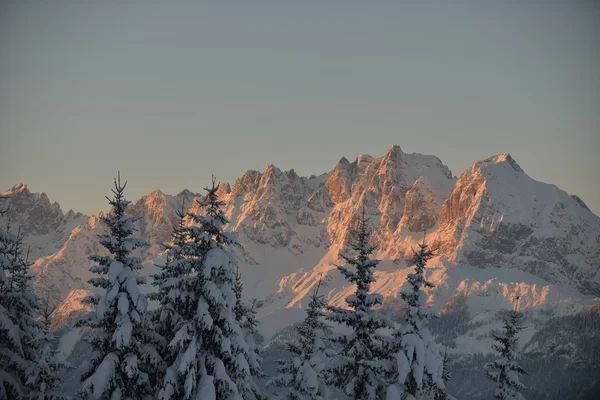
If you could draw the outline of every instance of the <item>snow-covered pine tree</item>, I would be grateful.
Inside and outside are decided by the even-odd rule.
[[[211,188],[206,188],[207,196],[199,205],[206,211],[205,215],[187,214],[196,224],[186,228],[187,239],[184,247],[185,261],[180,261],[180,274],[174,279],[173,294],[168,296],[181,300],[180,312],[181,320],[177,323],[175,335],[169,345],[177,354],[175,361],[168,367],[158,399],[242,400],[244,386],[235,384],[242,381],[250,382],[251,378],[247,352],[248,348],[241,328],[236,320],[235,269],[234,256],[228,246],[237,242],[235,235],[224,232],[224,226],[229,222],[222,211],[223,202],[218,200],[215,178]]]
[[[16,398],[22,397],[23,393],[21,375],[25,369],[25,362],[22,352],[21,333],[16,319],[12,312],[11,286],[11,273],[14,255],[14,249],[18,242],[18,238],[9,232],[9,226],[5,231],[0,229],[0,398],[7,398],[10,396]],[[9,209],[2,207],[0,210],[0,215],[4,215]],[[9,198],[2,196],[0,199],[3,202]]]
[[[59,361],[56,354],[58,343],[56,336],[49,330],[50,326],[50,314],[47,308],[42,311],[42,325],[35,342],[36,349],[37,349],[35,361],[28,370],[26,384],[30,389],[28,398],[32,400],[60,400],[68,398],[60,389],[61,381],[60,376],[68,369],[68,365],[63,362]]]
[[[253,299],[250,305],[245,305],[242,299],[243,293],[243,286],[239,269],[236,266],[236,271],[234,288],[236,297],[236,301],[235,312],[236,320],[242,329],[243,335],[248,346],[247,355],[250,372],[252,380],[248,382],[244,379],[238,383],[238,387],[244,387],[246,394],[242,396],[247,400],[263,398],[258,384],[258,380],[265,377],[261,367],[262,359],[262,353],[261,348],[257,341],[260,336],[257,328],[258,324],[255,307],[256,301]]]
[[[503,331],[499,334],[493,334],[494,343],[493,344],[494,349],[499,353],[500,358],[492,362],[485,365],[486,375],[496,386],[494,397],[497,400],[506,400],[511,399],[524,400],[524,396],[519,391],[526,388],[520,381],[519,375],[526,374],[525,370],[519,366],[518,361],[520,357],[518,346],[518,334],[525,328],[520,324],[524,314],[512,309],[504,320],[504,324]]]
[[[153,393],[148,374],[159,365],[159,357],[144,320],[148,302],[146,298],[140,291],[138,286],[146,281],[136,273],[143,267],[140,258],[132,255],[134,250],[146,245],[143,239],[132,237],[135,218],[124,215],[129,202],[124,196],[125,184],[121,185],[120,174],[114,183],[113,198],[107,198],[112,208],[111,213],[101,220],[110,228],[108,234],[100,235],[99,241],[109,252],[109,256],[93,255],[88,258],[98,263],[89,270],[98,275],[87,282],[100,290],[100,294],[86,297],[82,302],[95,306],[95,311],[78,321],[76,326],[89,329],[88,335],[85,340],[92,346],[94,353],[90,368],[82,377],[82,382],[78,396],[85,399],[138,399],[151,398]]]
[[[10,233],[10,228],[8,225],[6,232],[0,232],[0,262],[2,266],[0,274],[0,337],[0,393],[9,397],[20,398],[28,396],[27,377],[28,373],[34,365],[37,350],[35,346],[35,340],[38,336],[41,325],[35,318],[37,314],[37,299],[33,291],[31,284],[32,277],[29,271],[30,264],[23,254],[23,236],[20,232],[15,236]]]
[[[162,387],[165,379],[166,366],[172,366],[177,357],[177,350],[173,347],[168,346],[173,339],[178,325],[183,319],[181,312],[186,309],[181,293],[181,280],[189,271],[189,261],[185,253],[187,241],[187,235],[185,225],[185,205],[182,200],[181,209],[177,213],[178,222],[173,228],[171,243],[164,244],[166,251],[166,262],[160,266],[161,270],[153,276],[152,285],[157,287],[157,291],[149,294],[149,298],[159,303],[158,308],[151,313],[152,328],[161,339],[158,347],[163,363],[155,376],[150,376],[152,383]]]
[[[358,253],[354,258],[340,253],[340,257],[350,266],[337,266],[339,270],[349,282],[356,285],[356,292],[345,299],[349,309],[334,307],[328,307],[329,313],[327,317],[331,321],[346,325],[353,331],[349,334],[335,339],[342,348],[332,367],[328,369],[328,380],[352,399],[371,400],[384,398],[391,366],[391,357],[386,348],[384,339],[379,330],[390,327],[390,321],[382,314],[372,308],[382,304],[383,298],[381,294],[371,292],[371,284],[376,280],[372,271],[378,264],[380,260],[370,259],[376,247],[369,244],[370,231],[367,226],[368,220],[365,216],[365,210],[363,206],[362,216],[358,218],[358,228],[356,232],[356,241],[351,248]]]
[[[446,390],[443,379],[443,359],[440,348],[429,331],[427,321],[435,316],[430,310],[424,307],[425,301],[425,294],[422,289],[435,287],[425,279],[424,273],[427,261],[433,257],[433,253],[423,240],[413,257],[414,272],[407,275],[407,279],[410,289],[401,291],[400,296],[407,304],[405,324],[396,326],[393,336],[393,346],[396,356],[393,381],[388,390],[388,400],[410,400],[433,399],[445,396]]]
[[[291,359],[277,360],[277,366],[278,375],[269,382],[269,386],[283,388],[290,390],[285,399],[292,400],[324,400],[327,395],[327,387],[323,379],[322,372],[326,366],[327,356],[331,355],[326,336],[329,330],[322,318],[326,315],[323,310],[327,305],[323,296],[318,294],[323,281],[319,280],[311,296],[304,321],[296,326],[299,337],[298,342],[290,342],[287,347],[292,356]]]
[[[433,388],[434,396],[434,400],[455,400],[455,398],[449,394],[448,394],[446,390],[448,381],[452,380],[452,375],[449,369],[450,357],[447,352],[447,349],[445,349],[444,354],[442,361],[442,369],[443,367],[442,376],[442,380],[444,383],[444,387],[434,386]]]
[[[64,398],[58,390],[60,383],[58,375],[66,366],[55,358],[56,340],[49,330],[49,309],[42,310],[31,284],[32,276],[29,270],[28,256],[24,256],[23,242],[24,238],[23,234],[12,235],[8,226],[6,231],[0,231],[0,398],[21,398],[51,400]],[[44,317],[41,322],[36,319],[41,311]],[[4,214],[8,209],[0,209],[0,214]]]
[[[27,378],[36,358],[37,350],[34,340],[38,337],[41,324],[36,320],[37,312],[37,300],[31,284],[32,277],[29,270],[30,265],[24,252],[23,236],[19,231],[15,236],[10,231],[10,225],[5,231],[0,231],[0,398],[22,399],[28,396]]]

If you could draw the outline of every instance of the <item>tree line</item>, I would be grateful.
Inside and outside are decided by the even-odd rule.
[[[261,346],[257,344],[258,326],[254,304],[244,302],[241,278],[233,250],[239,243],[235,234],[225,230],[228,222],[217,194],[218,185],[214,177],[199,204],[201,215],[180,210],[170,243],[165,244],[166,260],[151,282],[157,290],[147,297],[138,288],[147,282],[139,273],[143,266],[141,258],[133,254],[148,243],[134,236],[134,218],[125,214],[128,205],[120,175],[114,182],[113,197],[108,199],[112,211],[101,219],[109,231],[98,238],[107,255],[90,255],[95,264],[89,269],[95,276],[88,281],[97,290],[82,301],[94,310],[78,319],[75,326],[84,332],[83,338],[92,349],[89,362],[85,363],[76,399],[117,399],[266,400],[266,388],[259,383],[267,377],[262,371]],[[425,277],[426,264],[434,255],[423,239],[412,258],[414,269],[407,277],[408,289],[399,292],[406,305],[405,319],[398,324],[379,311],[384,297],[371,289],[379,261],[373,257],[376,247],[370,243],[370,232],[364,206],[353,233],[350,254],[341,253],[339,271],[356,290],[345,299],[346,307],[330,306],[320,291],[323,282],[318,282],[311,295],[304,320],[296,326],[299,339],[287,345],[292,357],[277,361],[277,375],[267,380],[265,386],[277,389],[277,397],[291,400],[328,399],[332,390],[340,391],[351,399],[424,400],[453,399],[445,387],[450,378],[446,354],[429,331],[428,322],[436,317],[427,306],[424,289],[434,287]],[[0,399],[67,399],[73,396],[61,393],[60,373],[70,366],[57,360],[57,338],[49,331],[50,317],[32,288],[32,278],[21,232],[13,235],[9,226],[0,236]],[[519,365],[517,344],[522,315],[514,309],[505,320],[503,332],[493,336],[499,359],[485,365],[487,375],[496,385],[495,399],[523,399],[519,391],[524,388],[518,377],[526,372]],[[148,310],[148,300],[157,301],[156,310]],[[346,326],[343,335],[334,328],[338,325]]]

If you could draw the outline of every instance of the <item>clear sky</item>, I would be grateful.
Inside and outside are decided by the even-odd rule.
[[[191,5],[192,1],[130,1],[118,2],[85,0],[68,2],[1,1],[0,6],[0,191],[22,181],[33,191],[44,191],[64,208],[90,213],[108,209],[105,199],[117,169],[129,182],[127,196],[133,200],[155,188],[174,195],[185,187],[198,192],[209,182],[212,173],[231,183],[247,169],[263,170],[269,163],[307,175],[330,171],[342,155],[352,159],[362,152],[381,156],[391,144],[399,144],[404,151],[436,155],[457,175],[475,162],[496,153],[509,152],[532,178],[555,184],[570,193],[579,195],[597,215],[600,210],[600,1],[435,1],[361,2],[323,1],[221,1],[211,5]]]

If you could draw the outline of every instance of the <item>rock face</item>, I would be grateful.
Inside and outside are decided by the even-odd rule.
[[[27,237],[27,241],[30,245],[30,259],[35,260],[40,257],[56,252],[69,237],[73,229],[86,220],[87,216],[69,210],[65,215],[57,203],[51,203],[45,193],[31,193],[26,184],[18,184],[0,194],[1,197],[8,196],[8,200],[2,202],[2,207],[8,206],[8,211],[4,216],[0,216],[0,225],[4,230],[8,222],[13,232],[20,231]]]
[[[341,299],[344,282],[330,272],[339,252],[346,249],[357,215],[364,205],[373,232],[372,241],[378,245],[380,259],[393,261],[382,274],[392,273],[402,266],[425,231],[427,241],[446,262],[483,269],[502,267],[524,271],[553,284],[568,285],[586,293],[600,294],[600,218],[593,214],[578,197],[569,195],[555,186],[531,180],[509,154],[500,154],[478,162],[456,179],[436,156],[403,153],[399,146],[393,146],[380,158],[360,154],[352,163],[343,157],[328,174],[300,178],[294,170],[283,171],[270,164],[263,172],[248,171],[231,185],[223,182],[218,191],[230,223],[229,228],[238,233],[243,248],[238,250],[238,257],[249,295],[285,307],[296,304],[320,277],[328,274],[338,287],[329,294],[331,300]],[[89,217],[69,211],[66,215],[43,194],[31,194],[24,185],[17,185],[4,193],[11,194],[11,220],[19,221],[35,251],[36,261],[34,267],[40,292],[52,293],[54,301],[59,302],[68,297],[73,290],[89,290],[88,254],[103,252],[96,236],[105,230],[97,217]],[[137,218],[137,233],[151,244],[139,254],[149,266],[163,253],[162,244],[169,240],[178,209],[199,213],[198,195],[186,189],[174,197],[155,190],[130,205],[128,212]],[[395,279],[388,278],[389,293],[399,289]]]
[[[573,285],[583,291],[596,294],[600,293],[600,277],[598,269],[600,265],[600,219],[589,210],[579,198],[570,196],[555,186],[530,179],[509,154],[500,154],[479,162],[462,174],[449,199],[444,204],[439,215],[439,227],[434,239],[444,255],[455,262],[477,266],[481,268],[507,266],[526,271],[554,283]]]

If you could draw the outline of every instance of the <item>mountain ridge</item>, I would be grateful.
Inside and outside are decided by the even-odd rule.
[[[532,180],[509,154],[503,153],[479,161],[456,178],[438,157],[403,152],[399,146],[391,146],[383,156],[358,155],[352,163],[343,156],[329,173],[303,178],[292,169],[284,172],[270,163],[263,172],[248,170],[232,183],[220,183],[219,191],[231,229],[237,232],[244,247],[237,252],[248,296],[259,298],[263,306],[262,314],[266,316],[281,309],[302,306],[306,294],[321,275],[335,282],[329,294],[330,301],[343,303],[344,283],[336,278],[335,265],[339,251],[347,251],[355,216],[363,207],[370,218],[374,244],[378,245],[378,256],[384,260],[380,276],[387,296],[392,299],[399,289],[411,250],[423,238],[439,252],[431,270],[440,286],[453,282],[443,293],[444,302],[461,293],[460,285],[471,285],[459,273],[465,265],[472,275],[477,268],[488,270],[487,280],[492,279],[494,270],[509,280],[511,270],[525,272],[533,287],[543,287],[542,282],[568,289],[558,289],[556,298],[574,288],[583,295],[600,294],[600,220],[577,196],[569,195],[555,186]],[[98,222],[103,214],[88,216],[70,211],[66,215],[43,194],[31,194],[22,183],[7,191],[19,205],[11,212],[15,221],[23,222],[37,255],[33,268],[37,278],[38,290],[53,294],[57,303],[69,298],[71,291],[90,290],[87,284],[90,252],[102,252],[96,237],[104,228]],[[171,229],[183,204],[187,211],[198,212],[198,194],[186,189],[173,196],[156,189],[131,203],[128,212],[137,218],[137,232],[151,244],[140,253],[146,264],[146,276],[154,272],[161,261],[162,244],[170,239]],[[41,224],[57,228],[52,233],[40,230]]]

